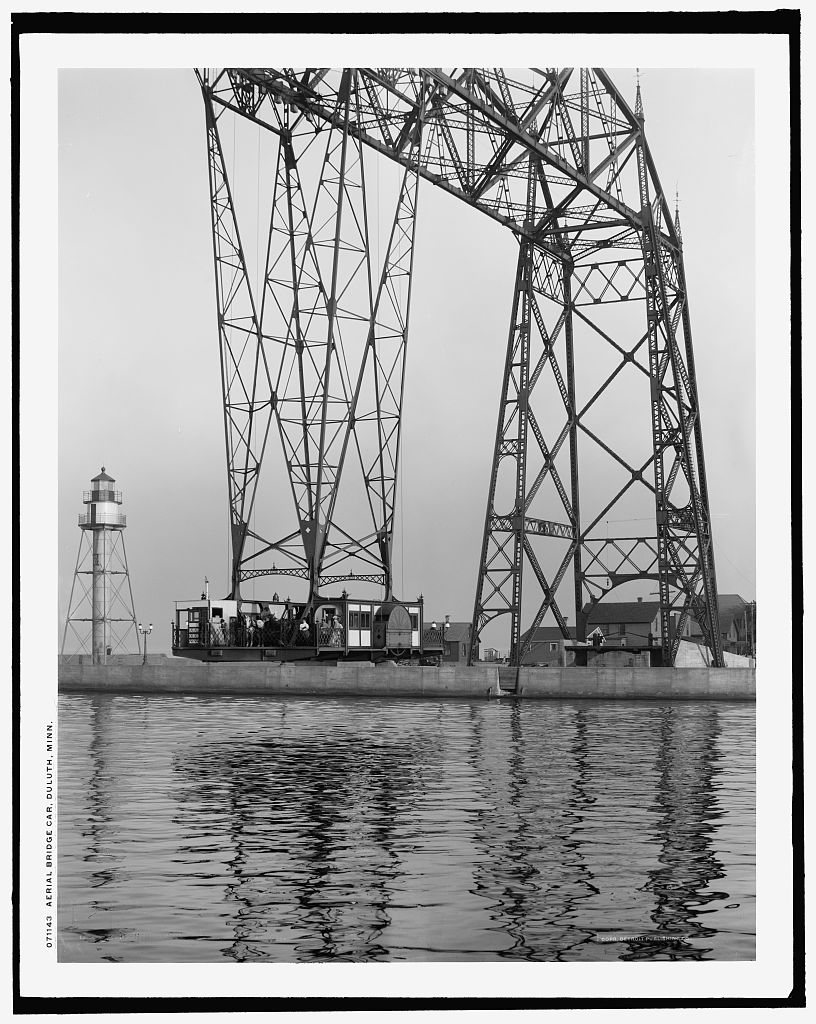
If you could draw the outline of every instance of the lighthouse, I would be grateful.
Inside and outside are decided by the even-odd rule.
[[[75,653],[91,653],[94,664],[105,664],[112,654],[130,653],[128,648],[131,630],[137,654],[140,647],[124,541],[124,531],[127,525],[126,516],[121,510],[122,492],[115,489],[115,479],[107,473],[103,465],[100,473],[91,479],[91,489],[83,492],[85,511],[78,516],[78,525],[81,531],[80,542],[61,652],[65,654],[69,634],[79,642],[81,650]]]

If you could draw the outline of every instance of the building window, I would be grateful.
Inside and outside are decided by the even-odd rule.
[[[410,617],[411,627],[412,631],[417,631],[419,627],[418,618],[419,618],[417,613],[410,613]]]
[[[554,652],[558,650],[558,646],[557,642],[550,642],[549,647],[550,652]]]
[[[371,615],[370,611],[364,611],[360,613],[360,628],[364,630],[370,629],[371,621]]]
[[[618,631],[620,636],[625,636],[626,632],[626,626],[624,623],[620,623],[618,627]]]
[[[462,642],[461,647],[461,654],[462,658],[465,658],[467,654],[466,644]]]

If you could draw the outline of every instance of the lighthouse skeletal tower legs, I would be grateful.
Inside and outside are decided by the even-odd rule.
[[[82,531],[62,643],[62,654],[92,654],[94,664],[104,664],[110,654],[140,653],[140,645],[126,556],[123,531],[126,527],[126,516],[118,509],[122,502],[121,492],[114,489],[116,483],[103,469],[91,482],[91,490],[84,492],[83,499],[87,511],[79,515],[78,524]]]

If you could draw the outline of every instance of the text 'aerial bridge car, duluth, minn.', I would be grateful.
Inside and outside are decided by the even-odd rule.
[[[723,664],[711,528],[679,217],[669,210],[645,136],[640,84],[633,107],[601,69],[206,68],[196,72],[204,98],[231,533],[231,582],[227,598],[176,602],[173,654],[209,659],[429,658],[443,649],[443,629],[424,620],[424,601],[396,597],[392,559],[419,179],[431,182],[511,230],[519,246],[471,629],[471,661],[487,623],[506,616],[511,661],[518,666],[546,616],[568,637],[567,612],[575,614],[575,639],[585,641],[589,611],[616,586],[647,580],[659,595],[661,661],[671,666],[688,619],[698,622],[715,665]],[[301,597],[247,597],[247,582],[268,577],[301,581]],[[382,195],[373,167],[386,157],[399,168],[391,194]],[[609,535],[609,523],[649,520],[649,530],[634,535]],[[271,165],[262,176],[258,165],[270,146]],[[256,164],[256,175],[240,174],[241,160]],[[264,496],[264,464],[273,494]]]

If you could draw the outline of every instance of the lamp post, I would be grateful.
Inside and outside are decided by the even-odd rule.
[[[449,616],[446,616],[446,619],[442,627],[438,627],[436,620],[432,622],[431,626],[434,631],[439,630],[441,638],[442,650],[442,656],[444,659],[445,651],[445,636],[447,635],[447,631],[450,627]]]
[[[152,623],[149,623],[147,627],[145,627],[140,623],[138,623],[138,632],[144,637],[143,658],[142,664],[145,665],[147,658],[147,636],[151,633],[153,628]]]

